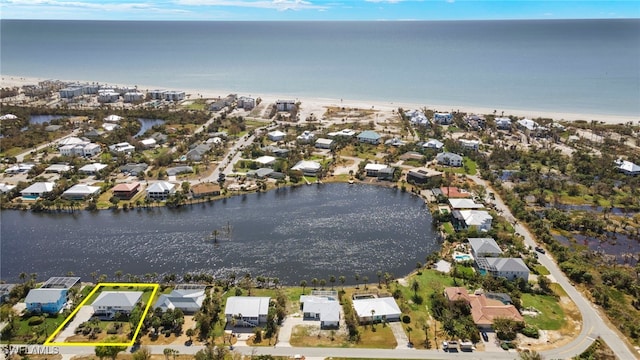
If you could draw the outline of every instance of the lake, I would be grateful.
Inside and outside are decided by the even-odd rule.
[[[64,213],[40,213],[13,211],[2,211],[1,242],[2,263],[0,268],[3,281],[17,281],[20,272],[37,273],[40,280],[71,271],[89,281],[89,273],[107,274],[112,281],[116,270],[139,275],[156,272],[160,274],[208,273],[217,276],[225,276],[232,272],[242,276],[247,273],[280,278],[282,284],[296,285],[302,280],[327,279],[331,275],[347,277],[347,283],[355,283],[354,275],[368,276],[370,282],[377,282],[376,271],[390,272],[398,277],[409,273],[418,261],[424,262],[425,256],[441,247],[432,224],[432,218],[423,200],[414,195],[389,188],[338,183],[277,189],[269,192],[241,195],[210,203],[186,206],[179,209],[157,208],[126,211],[111,211]],[[214,229],[222,233],[218,244],[208,242]],[[232,227],[230,238],[223,237],[227,223]]]

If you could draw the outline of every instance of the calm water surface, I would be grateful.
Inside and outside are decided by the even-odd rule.
[[[345,275],[352,284],[356,272],[375,282],[378,269],[401,277],[414,268],[417,261],[423,262],[426,255],[439,248],[431,217],[422,200],[410,194],[387,188],[342,184],[327,184],[275,190],[265,193],[239,196],[212,203],[195,205],[176,210],[161,208],[126,212],[122,211],[78,212],[74,214],[40,214],[29,212],[5,211],[1,212],[1,278],[8,281],[17,280],[20,272],[37,273],[40,280],[72,271],[88,280],[92,271],[106,274],[112,279],[115,271],[122,270],[125,274],[205,272],[220,276],[230,273],[259,275],[279,277],[282,283],[297,284],[300,280]],[[231,240],[223,240],[217,245],[206,242],[213,230],[224,228],[228,221],[233,226]]]

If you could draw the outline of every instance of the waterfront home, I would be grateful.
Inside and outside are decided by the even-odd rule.
[[[262,156],[254,160],[254,162],[258,163],[261,167],[270,167],[274,165],[276,161],[276,158],[272,156],[264,155],[266,156]]]
[[[22,197],[29,200],[36,200],[36,199],[52,192],[56,184],[52,182],[37,182],[24,189],[20,192]]]
[[[166,91],[167,90],[155,89],[147,92],[147,97],[152,100],[160,100],[164,99],[164,95]]]
[[[100,89],[98,93],[97,99],[99,103],[111,103],[116,102],[118,101],[120,97],[120,93],[115,91],[112,89]]]
[[[500,118],[495,118],[496,128],[502,130],[510,130],[512,125],[511,119],[507,117],[498,117]]]
[[[480,142],[477,140],[459,139],[459,144],[465,149],[469,150],[478,151],[479,149]]]
[[[57,277],[51,277],[44,282],[41,288],[57,288],[70,289],[74,287],[79,289],[81,284],[80,283],[80,277],[70,277],[66,276],[62,277],[55,276]]]
[[[176,189],[175,184],[169,182],[163,181],[158,181],[148,186],[146,190],[148,199],[157,200],[166,200],[170,194],[175,193]]]
[[[377,179],[381,181],[393,181],[396,170],[396,168],[394,167],[388,166],[377,171]]]
[[[406,182],[414,184],[424,184],[428,182],[432,179],[441,178],[442,172],[437,171],[432,169],[421,167],[423,168],[417,168],[409,170],[406,176]]]
[[[143,295],[143,292],[139,291],[102,291],[91,305],[93,307],[95,316],[102,317],[109,319],[114,319],[117,313],[126,314],[130,314]]]
[[[310,176],[316,176],[318,172],[319,172],[321,168],[321,164],[315,161],[313,161],[301,160],[292,167],[291,170],[297,170],[302,171],[303,175]]]
[[[130,144],[127,142],[122,142],[120,143],[114,144],[109,146],[108,148],[114,153],[125,153],[129,154],[135,151],[135,147]]]
[[[163,294],[158,297],[158,299],[154,305],[154,308],[159,308],[164,312],[170,309],[173,310],[179,309],[185,314],[193,314],[201,308],[205,295],[205,286],[190,285],[186,288],[180,288],[178,287],[168,294]]]
[[[492,238],[468,238],[468,241],[471,248],[471,253],[474,258],[485,257],[498,257],[502,252],[496,241]]]
[[[252,110],[256,105],[256,101],[253,97],[242,96],[237,99],[237,107],[243,109],[247,111]]]
[[[221,187],[217,184],[208,182],[206,183],[199,183],[191,186],[190,191],[193,198],[201,198],[209,196],[216,196],[220,195]]]
[[[64,305],[67,301],[67,288],[38,288],[30,290],[25,299],[26,309],[31,312],[38,313],[56,314],[61,311]]]
[[[303,319],[308,320],[319,320],[321,329],[328,328],[334,328],[339,326],[340,314],[340,305],[337,300],[337,296],[301,295],[300,300],[301,307],[303,314]]]
[[[100,187],[96,186],[91,186],[84,184],[76,184],[62,193],[61,197],[65,199],[72,200],[82,200],[92,196],[98,195],[100,192]]]
[[[480,257],[475,259],[477,266],[481,273],[489,274],[495,277],[503,277],[509,280],[516,280],[518,277],[528,281],[530,271],[529,269],[521,258],[510,258],[488,257]]]
[[[145,163],[128,163],[128,164],[121,166],[120,169],[121,172],[132,176],[138,176],[138,174],[144,173],[148,167],[149,166]]]
[[[123,94],[123,101],[127,103],[131,103],[140,101],[144,100],[144,94],[140,92],[134,91],[130,91],[132,92],[127,92]]]
[[[353,302],[353,307],[356,312],[360,323],[366,323],[388,321],[388,322],[399,321],[401,312],[394,298],[392,297],[380,297],[382,298],[372,297],[374,298],[354,299]]]
[[[453,121],[453,115],[450,113],[434,113],[433,122],[437,124],[444,125],[448,125],[452,123]]]
[[[297,141],[303,143],[308,143],[312,142],[315,138],[315,134],[309,131],[305,131],[300,135],[296,137]]]
[[[618,170],[623,173],[627,175],[631,175],[633,176],[640,175],[640,166],[636,164],[629,161],[623,160],[619,160],[615,163],[618,165]]]
[[[186,153],[186,157],[188,160],[195,161],[201,161],[206,154],[211,150],[211,145],[206,143],[202,144],[198,144],[198,145],[194,147]]]
[[[315,147],[321,149],[331,149],[334,145],[334,140],[325,138],[318,138],[315,143]]]
[[[534,121],[526,118],[517,121],[516,126],[523,132],[528,135],[534,136],[538,137],[546,135],[548,128],[540,125]]]
[[[295,109],[295,101],[293,100],[278,100],[277,99],[276,104],[277,111],[290,111],[294,109]]]
[[[388,165],[384,164],[377,164],[369,163],[365,165],[364,169],[366,173],[366,176],[375,177],[377,177],[379,171],[388,167]]]
[[[474,200],[466,198],[449,198],[449,203],[452,209],[456,210],[473,209],[480,209],[485,208],[483,204],[476,203]]]
[[[486,211],[482,210],[454,210],[452,213],[452,224],[456,230],[461,230],[465,229],[474,228],[480,231],[488,231],[491,229],[493,217]]]
[[[175,176],[180,174],[189,173],[193,173],[194,171],[193,167],[189,166],[178,166],[174,167],[166,168],[166,172],[168,176]]]
[[[472,197],[472,194],[466,190],[457,187],[453,187],[449,186],[450,187],[440,187],[442,188],[432,190],[435,196],[443,196],[447,198],[468,198]]]
[[[492,328],[493,323],[496,318],[504,318],[523,323],[524,319],[515,306],[511,304],[505,304],[498,300],[488,298],[484,293],[473,294],[469,294],[465,288],[459,287],[447,287],[444,291],[445,296],[450,302],[459,301],[463,301],[470,305],[472,318],[476,326],[484,330],[488,330]]]
[[[283,132],[278,130],[275,130],[268,133],[267,134],[268,139],[272,141],[281,141],[285,139],[286,133]]]
[[[461,167],[463,164],[463,157],[457,154],[452,153],[448,152],[444,152],[436,155],[436,160],[439,164],[446,165],[454,167]]]
[[[119,122],[124,119],[123,118],[123,117],[116,115],[112,114],[104,118],[103,120],[107,122]]]
[[[112,188],[113,197],[114,196],[120,199],[130,199],[136,194],[137,194],[141,186],[139,182],[134,182],[130,183],[122,183],[118,184]]]
[[[12,190],[17,186],[14,185],[7,184],[3,183],[0,183],[0,193],[6,193]]]
[[[260,169],[252,170],[248,171],[246,174],[247,177],[251,177],[259,179],[263,179],[270,176],[274,173],[274,170],[270,168],[258,168]]]
[[[94,175],[98,173],[103,169],[107,167],[107,165],[106,164],[96,163],[91,163],[93,164],[89,164],[85,165],[78,169],[78,172],[88,175]]]
[[[436,139],[429,139],[428,141],[423,143],[422,146],[424,148],[440,150],[444,147],[444,143]]]
[[[374,131],[371,130],[367,130],[362,132],[357,136],[358,141],[362,143],[366,143],[376,145],[380,143],[381,135]]]
[[[45,173],[56,173],[60,174],[68,172],[73,168],[69,165],[67,164],[53,164],[45,168]]]
[[[410,123],[415,126],[429,126],[430,122],[424,113],[420,110],[407,110],[409,111],[405,111],[405,117],[409,118]]]
[[[473,130],[477,130],[484,129],[486,125],[486,121],[484,117],[485,116],[480,115],[473,114],[465,116],[465,120],[470,128]]]
[[[227,324],[232,324],[235,320],[235,326],[244,326],[253,327],[266,322],[270,303],[270,297],[231,296],[227,300],[224,312]]]

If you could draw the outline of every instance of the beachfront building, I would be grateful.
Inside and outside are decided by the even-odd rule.
[[[453,121],[453,115],[450,113],[434,113],[433,122],[437,124],[444,125],[448,125],[452,123]]]
[[[424,184],[428,183],[432,179],[438,179],[442,177],[442,172],[437,171],[432,169],[421,167],[423,168],[416,168],[409,171],[406,176],[406,182],[413,184]]]
[[[528,135],[538,137],[546,135],[549,129],[540,125],[534,121],[526,118],[516,121],[516,126],[523,132]]]
[[[81,200],[100,194],[100,187],[96,186],[91,186],[84,184],[76,184],[62,193],[61,197],[65,199],[72,200]]]
[[[184,91],[168,91],[164,92],[164,100],[169,101],[180,101],[184,100],[186,95]]]
[[[478,151],[479,149],[480,142],[477,140],[459,139],[459,143],[462,147],[463,148],[469,150]]]
[[[509,258],[487,257],[476,258],[476,265],[482,274],[488,274],[497,277],[503,277],[509,280],[515,280],[519,278],[523,279],[527,282],[530,273],[529,269],[521,258]]]
[[[135,147],[130,144],[127,142],[121,142],[123,143],[119,143],[112,145],[109,146],[110,151],[114,153],[124,153],[129,154],[135,151]]]
[[[456,230],[462,230],[467,229],[474,228],[480,231],[488,231],[491,229],[493,217],[485,210],[454,210],[452,213],[452,224]]]
[[[127,103],[131,103],[140,101],[144,100],[144,94],[140,92],[134,91],[132,92],[125,92],[123,95],[123,101]]]
[[[292,167],[291,170],[296,170],[300,171],[306,176],[316,176],[318,172],[319,172],[321,168],[321,164],[315,161],[313,161],[301,160]]]
[[[94,316],[103,317],[109,319],[114,319],[117,313],[126,314],[130,314],[143,295],[143,292],[139,291],[102,291],[91,305],[94,310]]]
[[[409,111],[405,111],[405,117],[409,119],[410,123],[415,126],[430,126],[430,122],[424,113],[420,110],[407,110]]]
[[[23,199],[31,200],[35,200],[39,198],[52,192],[55,186],[55,182],[37,182],[24,189],[20,192]]]
[[[452,153],[448,152],[444,152],[436,155],[436,160],[439,164],[446,165],[454,167],[461,167],[463,164],[463,157],[457,154]]]
[[[507,117],[498,117],[500,118],[495,118],[495,120],[496,128],[500,130],[510,130],[512,125],[511,119]]]
[[[380,143],[381,135],[374,131],[371,130],[367,130],[362,132],[357,136],[358,141],[362,143],[366,143],[376,145]]]
[[[83,88],[80,86],[70,86],[59,90],[59,94],[60,98],[65,99],[70,99],[76,97],[82,96],[83,94]]]
[[[155,89],[147,92],[147,96],[152,100],[162,100],[164,99],[164,95],[166,92],[166,90],[156,89]]]
[[[373,297],[372,298],[354,299],[353,302],[353,307],[356,312],[360,323],[366,323],[388,321],[388,322],[399,321],[401,312],[394,298],[392,297],[383,297],[379,298]]]
[[[471,114],[466,116],[465,115],[465,120],[470,128],[473,130],[477,130],[484,129],[486,125],[486,121],[483,115]]]
[[[272,141],[281,141],[285,139],[286,133],[283,132],[278,130],[275,130],[268,133],[267,134],[268,139]]]
[[[497,257],[501,255],[502,251],[495,240],[492,238],[467,238],[470,246],[472,256],[476,259],[480,257]]]
[[[205,286],[195,285],[188,285],[183,288],[179,284],[171,293],[160,295],[153,308],[159,308],[164,312],[170,309],[173,310],[180,309],[184,314],[188,314],[190,315],[196,313],[201,307],[205,297]]]
[[[236,106],[245,110],[248,111],[252,110],[256,105],[256,99],[251,97],[243,96],[242,96],[237,99],[237,104]]]
[[[101,89],[100,91],[99,89],[97,100],[101,103],[111,103],[116,102],[118,101],[120,97],[120,93],[111,89]]]
[[[315,143],[315,147],[321,149],[331,149],[334,145],[334,140],[325,138],[318,138]]]
[[[636,176],[636,175],[640,175],[640,166],[632,162],[624,160],[619,160],[616,162],[619,171],[627,175]]]
[[[252,327],[257,326],[262,323],[266,323],[270,302],[270,297],[264,297],[232,296],[227,299],[227,302],[225,308],[225,317],[228,324],[231,324],[235,322],[235,326],[239,326]]]
[[[447,287],[444,291],[444,295],[450,302],[463,301],[469,304],[473,321],[477,327],[483,330],[490,330],[496,318],[504,318],[519,322],[524,322],[524,319],[515,306],[510,303],[506,303],[488,296],[483,293],[469,294],[465,288],[459,287]]]
[[[78,172],[88,175],[94,175],[98,174],[101,170],[107,167],[107,165],[106,164],[96,163],[93,163],[85,165],[78,169]]]
[[[122,183],[118,184],[112,188],[113,197],[114,196],[120,199],[125,199],[127,200],[132,198],[140,190],[141,186],[139,182],[133,182],[131,183]]]
[[[176,189],[175,184],[169,182],[163,181],[158,181],[148,186],[146,190],[147,194],[147,198],[154,200],[166,200],[170,194],[175,193]]]
[[[340,305],[337,300],[337,296],[329,295],[330,296],[316,295],[302,295],[300,298],[300,303],[303,314],[303,320],[315,320],[320,321],[320,325],[321,329],[328,328],[334,328],[339,326],[340,314]]]
[[[60,312],[67,301],[67,288],[37,288],[29,291],[24,301],[28,311],[35,313],[39,313],[56,314]]]
[[[422,146],[423,148],[430,149],[434,149],[440,151],[444,147],[444,143],[436,139],[429,139],[428,141],[423,143]]]
[[[295,101],[293,100],[278,100],[277,99],[276,104],[277,111],[290,111],[295,109]]]

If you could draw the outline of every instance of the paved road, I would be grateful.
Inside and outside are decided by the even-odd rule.
[[[589,347],[595,338],[600,336],[621,360],[634,359],[640,358],[640,354],[634,353],[616,331],[607,326],[603,318],[593,304],[588,300],[574,287],[549,254],[540,254],[538,261],[550,271],[551,275],[565,291],[578,308],[582,316],[582,328],[578,337],[568,344],[557,349],[541,352],[547,358],[569,358],[581,353]],[[508,221],[515,222],[513,215],[497,193],[491,188],[487,182],[476,176],[468,176],[475,182],[483,186],[494,193],[496,209],[501,210],[503,215]],[[537,245],[533,237],[526,227],[516,222],[515,228],[516,232],[523,235],[525,244],[533,247]]]
[[[34,149],[29,150],[22,153],[16,156],[17,163],[19,163],[23,162],[25,157],[30,154],[55,145],[60,141],[68,138],[73,137],[78,135],[80,130],[78,129],[74,129],[70,134],[52,141],[38,146]]]

